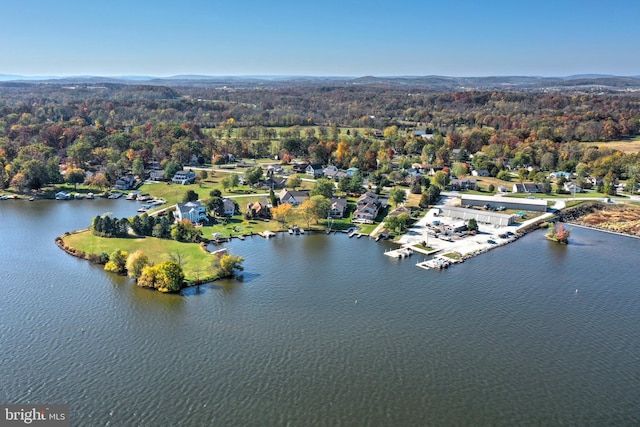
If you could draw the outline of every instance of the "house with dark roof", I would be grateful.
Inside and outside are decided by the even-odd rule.
[[[331,198],[331,205],[329,215],[332,218],[343,218],[347,208],[347,200],[342,198]]]
[[[223,212],[225,216],[232,216],[235,214],[236,210],[236,204],[231,200],[227,198],[223,198]]]
[[[174,176],[172,179],[173,184],[174,183],[183,185],[195,183],[196,175],[193,171],[178,171]]]
[[[270,176],[258,184],[259,188],[277,189],[281,189],[285,187],[287,179],[282,177]]]
[[[323,168],[321,164],[310,164],[305,168],[305,173],[310,176],[315,178],[323,176]]]
[[[118,190],[129,190],[134,188],[135,184],[135,179],[134,175],[130,174],[127,174],[117,179],[114,184],[114,188]]]
[[[295,173],[305,173],[308,165],[310,164],[306,163],[294,163],[292,166],[292,171]]]
[[[324,176],[329,179],[338,180],[342,178],[347,176],[346,172],[343,171],[339,169],[335,166],[331,165],[326,167],[323,171]]]
[[[310,191],[308,190],[293,191],[293,190],[282,189],[278,196],[281,205],[287,203],[296,206],[300,205],[303,201],[309,198]]]
[[[374,222],[378,214],[382,204],[377,195],[369,192],[360,196],[356,203],[356,210],[354,214],[352,222],[370,223]]]
[[[512,188],[513,193],[544,193],[544,188],[541,184],[529,183],[514,183]]]
[[[469,178],[457,178],[451,180],[450,184],[449,184],[452,191],[471,190],[475,190],[477,187],[477,183],[475,179]]]

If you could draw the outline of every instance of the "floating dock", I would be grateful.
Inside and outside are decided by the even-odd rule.
[[[383,253],[386,255],[395,258],[403,258],[411,256],[413,254],[413,250],[411,248],[407,247],[403,247],[403,248],[387,251]]]

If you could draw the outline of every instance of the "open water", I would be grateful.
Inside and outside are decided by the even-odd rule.
[[[230,250],[245,257],[244,281],[227,280],[187,290],[183,295],[167,295],[135,287],[128,279],[105,273],[101,268],[69,256],[55,246],[54,238],[66,231],[88,227],[93,216],[109,211],[117,216],[134,215],[137,204],[123,200],[74,201],[0,201],[0,403],[69,403],[72,425],[108,426],[236,426],[615,425],[640,425],[640,289],[638,271],[640,240],[575,228],[570,246],[555,245],[538,232],[444,271],[424,271],[413,265],[422,258],[396,260],[382,255],[388,244],[338,235],[281,236],[268,240],[257,237],[229,243]]]

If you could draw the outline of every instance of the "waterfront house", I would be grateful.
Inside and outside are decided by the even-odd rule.
[[[149,173],[149,179],[153,181],[163,181],[164,179],[164,171],[160,170],[150,170]]]
[[[234,215],[236,211],[236,207],[235,203],[231,200],[227,198],[223,198],[223,212],[225,216],[232,216]]]
[[[206,208],[202,205],[200,201],[190,201],[185,203],[178,203],[176,206],[175,216],[177,221],[180,221],[186,219],[190,220],[193,224],[208,221],[208,218],[206,214]]]
[[[281,205],[287,203],[292,205],[297,206],[303,202],[303,201],[309,197],[310,190],[291,191],[293,190],[282,189],[278,196]]]
[[[269,209],[266,205],[259,202],[254,202],[252,203],[248,203],[247,208],[247,216],[252,219],[266,219],[270,218],[270,214]]]
[[[135,187],[135,177],[131,174],[127,174],[117,179],[114,184],[114,188],[118,190],[129,190]]]
[[[356,203],[356,210],[353,217],[353,222],[357,222],[370,223],[374,222],[379,212],[380,208],[382,204],[377,195],[373,193],[369,192],[360,196]]]
[[[195,183],[196,175],[193,171],[179,171],[178,170],[172,179],[172,182],[176,184],[186,185],[187,184],[191,184]]]
[[[342,198],[331,198],[331,206],[329,214],[330,218],[343,218],[347,207],[347,200]]]

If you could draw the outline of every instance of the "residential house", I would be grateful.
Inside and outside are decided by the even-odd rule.
[[[252,219],[267,219],[271,217],[268,206],[257,201],[252,203],[248,203],[247,208],[247,216]]]
[[[200,201],[191,201],[184,203],[177,203],[175,214],[176,220],[180,221],[186,219],[190,220],[193,224],[208,221],[208,218],[206,214],[206,208],[202,205]]]
[[[287,203],[292,205],[297,206],[303,202],[303,201],[309,197],[310,190],[291,191],[293,190],[282,189],[278,196],[281,205],[282,204]]]
[[[359,172],[359,169],[355,167],[353,167],[348,169],[347,168],[346,175],[350,177],[354,175],[355,173]]]
[[[399,206],[388,214],[388,216],[398,216],[404,214],[411,215],[411,208],[410,208],[403,205]]]
[[[412,136],[415,137],[420,137],[426,140],[430,140],[434,138],[434,134],[428,133],[426,131],[422,130],[417,130],[412,132]]]
[[[259,185],[260,188],[279,189],[281,189],[285,187],[287,180],[287,178],[271,176],[260,182]]]
[[[377,195],[373,193],[368,192],[360,196],[360,197],[356,203],[356,210],[353,217],[353,222],[371,223],[374,222],[379,212],[380,208],[382,204]]]
[[[115,181],[114,188],[118,190],[129,190],[134,188],[135,186],[135,178],[132,174],[128,174],[119,178]]]
[[[477,183],[475,179],[467,178],[457,178],[451,180],[450,184],[449,184],[452,191],[471,190],[475,190],[477,187]]]
[[[323,171],[324,176],[329,179],[338,180],[342,178],[347,176],[346,172],[339,170],[336,166],[332,165],[326,167]]]
[[[292,165],[292,169],[293,173],[305,173],[308,165],[310,164],[306,163],[295,163]]]
[[[512,188],[513,193],[543,193],[544,189],[541,184],[527,183],[514,183]]]
[[[342,198],[331,198],[331,206],[329,214],[330,218],[343,218],[347,208],[347,200]]]
[[[571,173],[563,171],[557,171],[549,174],[549,178],[553,179],[557,179],[561,177],[565,177],[563,178],[568,179],[571,177]]]
[[[236,207],[235,203],[231,200],[227,198],[223,198],[223,212],[225,216],[232,216],[234,215],[236,211]]]
[[[321,164],[310,164],[305,168],[305,173],[310,176],[315,178],[320,177],[323,175],[323,169]]]
[[[196,175],[193,171],[178,171],[174,176],[172,180],[173,183],[180,184],[182,185],[195,183]]]
[[[149,171],[149,179],[153,181],[163,181],[164,179],[164,172],[165,171],[152,169],[152,170]]]
[[[573,193],[579,193],[584,191],[582,187],[580,187],[577,183],[569,181],[568,181],[563,184],[563,189],[568,192]]]

